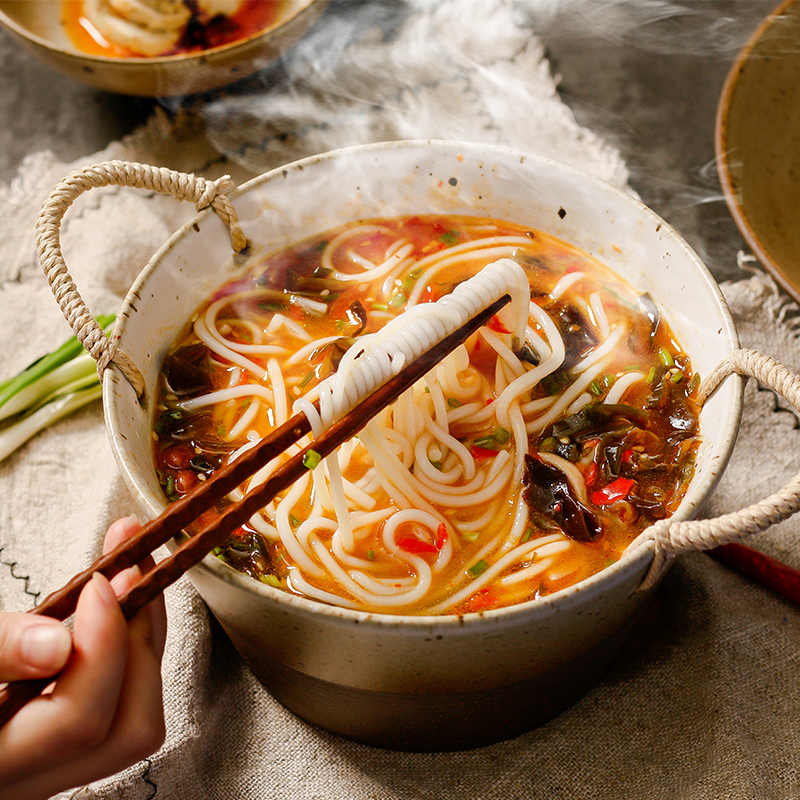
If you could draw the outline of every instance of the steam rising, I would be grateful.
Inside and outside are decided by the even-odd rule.
[[[713,129],[717,101],[728,66],[774,0],[367,0],[333,0],[315,27],[277,62],[221,94],[191,101],[190,109],[204,120],[212,144],[232,161],[254,174],[301,157],[347,145],[401,138],[444,138],[504,144],[567,162],[621,186],[629,180],[642,199],[679,228],[720,277],[736,277],[735,253],[742,245],[721,194],[713,158]],[[163,101],[174,111],[181,101]]]
[[[335,3],[318,25],[283,60],[279,68],[273,67],[234,91],[204,104],[201,110],[212,143],[222,152],[251,171],[258,172],[296,158],[342,146],[390,139],[441,138],[507,144],[573,163],[605,179],[624,185],[628,175],[618,153],[575,123],[572,112],[557,99],[556,85],[525,8],[504,0],[417,0],[405,3]]]

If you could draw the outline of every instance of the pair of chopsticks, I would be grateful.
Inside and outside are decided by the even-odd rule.
[[[124,615],[129,620],[215,547],[223,545],[234,530],[240,526],[305,473],[304,457],[312,449],[324,458],[365,426],[374,416],[391,403],[487,322],[512,298],[504,295],[408,365],[325,431],[321,436],[288,460],[263,483],[245,496],[243,500],[228,507],[216,521],[182,543],[173,554],[159,562],[118,600]],[[166,508],[160,516],[145,525],[138,534],[99,558],[87,569],[77,574],[60,589],[51,594],[31,612],[64,620],[74,613],[80,592],[96,571],[109,579],[123,570],[139,563],[154,550],[176,536],[191,522],[270,461],[309,432],[310,426],[305,414],[297,414],[231,463],[222,468],[184,497]],[[0,727],[26,703],[41,693],[55,679],[48,679],[11,682],[0,690]]]

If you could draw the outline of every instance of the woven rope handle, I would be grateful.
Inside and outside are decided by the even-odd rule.
[[[656,583],[671,559],[683,552],[709,549],[756,534],[800,511],[800,472],[781,489],[763,500],[741,510],[712,519],[687,521],[660,520],[641,533],[630,547],[635,547],[645,541],[653,541],[655,545],[654,559],[640,589],[648,589]],[[755,378],[760,384],[773,390],[791,404],[800,413],[800,377],[773,359],[754,351],[742,349],[736,351],[723,361],[701,385],[698,399],[701,404],[712,394],[725,378],[732,374]]]
[[[199,211],[210,207],[229,229],[233,249],[238,253],[246,247],[247,241],[239,225],[237,214],[229,196],[235,187],[228,175],[213,181],[194,175],[134,162],[108,161],[74,172],[58,184],[42,207],[36,226],[39,258],[44,273],[61,310],[78,339],[95,360],[100,376],[111,363],[119,368],[141,399],[144,391],[144,381],[140,372],[127,355],[118,348],[115,339],[109,340],[91,314],[76,286],[64,261],[60,240],[60,229],[64,215],[78,196],[93,188],[114,185],[146,189],[194,202]]]

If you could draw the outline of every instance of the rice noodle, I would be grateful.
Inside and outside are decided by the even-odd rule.
[[[277,547],[287,564],[286,588],[304,596],[345,607],[396,610],[421,604],[431,613],[451,611],[487,587],[510,587],[508,595],[525,599],[525,581],[556,580],[578,569],[573,563],[580,547],[560,533],[541,533],[521,490],[526,455],[550,424],[591,404],[590,384],[607,369],[628,330],[613,302],[605,307],[602,292],[593,290],[586,301],[571,289],[594,276],[579,270],[560,275],[541,305],[532,301],[527,273],[511,256],[523,251],[535,256],[538,244],[523,236],[493,235],[447,247],[422,258],[414,257],[413,235],[401,236],[387,226],[363,223],[340,232],[325,247],[319,259],[334,280],[347,284],[369,310],[369,327],[345,351],[331,375],[297,398],[322,362],[323,349],[346,335],[328,335],[333,321],[301,325],[279,310],[259,324],[234,318],[226,309],[257,300],[264,290],[241,291],[212,302],[194,324],[194,334],[210,349],[229,386],[178,403],[187,412],[219,405],[228,442],[248,438],[227,460],[256,445],[267,416],[271,427],[284,423],[292,412],[305,413],[313,433],[267,464],[229,496],[239,499],[266,480],[290,457],[415,359],[502,295],[510,294],[513,302],[499,313],[500,325],[483,326],[346,443],[250,519],[250,527]],[[580,468],[554,453],[541,452],[540,459],[562,471],[576,499],[588,504],[587,488]],[[566,305],[577,308],[582,328],[589,322],[586,347],[570,345],[572,359],[565,365],[569,322],[557,316]],[[604,401],[616,404],[644,376],[641,371],[618,374]],[[455,288],[435,302],[421,302],[423,290],[437,284]],[[380,303],[395,292],[409,294],[402,315]],[[464,281],[473,263],[490,263]],[[473,226],[474,231],[496,232],[496,226]],[[446,586],[437,586],[436,576],[445,570]],[[357,283],[369,284],[360,296]]]

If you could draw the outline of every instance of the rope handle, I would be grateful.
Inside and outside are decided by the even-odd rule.
[[[783,488],[764,499],[739,511],[726,514],[712,519],[685,521],[660,520],[643,531],[630,547],[636,547],[645,542],[653,541],[655,546],[654,558],[640,588],[644,590],[654,586],[672,558],[683,552],[706,550],[756,534],[789,517],[800,509],[800,473],[798,473]],[[754,378],[762,385],[776,392],[800,412],[800,377],[772,358],[751,350],[739,349],[722,361],[700,386],[698,397],[701,406],[728,375],[736,374]]]
[[[57,303],[79,341],[96,361],[100,377],[111,363],[120,370],[141,399],[144,392],[144,379],[135,364],[118,346],[116,337],[107,337],[90,312],[66,266],[61,249],[60,232],[63,217],[74,201],[89,189],[111,185],[126,186],[151,190],[193,202],[199,211],[210,207],[229,229],[233,250],[239,253],[248,245],[229,195],[236,188],[228,175],[212,181],[196,175],[140,163],[115,160],[97,164],[74,172],[60,181],[43,205],[36,225],[39,260]]]

